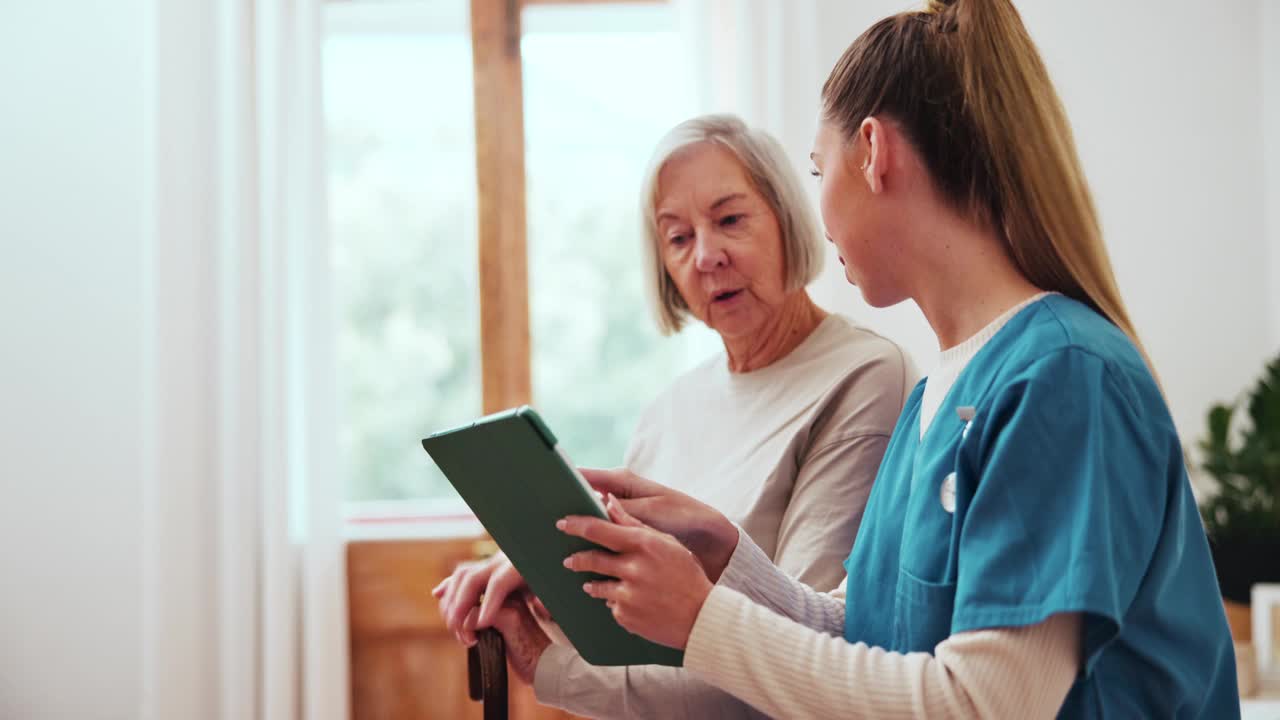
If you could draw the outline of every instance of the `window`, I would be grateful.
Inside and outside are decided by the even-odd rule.
[[[643,171],[656,142],[670,127],[692,115],[694,104],[673,9],[669,4],[528,7],[524,12],[523,62],[534,402],[578,464],[606,467],[620,466],[629,437],[643,408],[689,363],[706,355],[715,338],[695,327],[674,338],[661,338],[649,314],[643,283],[639,194]]]
[[[342,446],[349,501],[426,500],[457,507],[452,490],[417,443],[423,434],[472,419],[481,412],[480,347],[477,244],[474,105],[466,2],[346,2],[329,6],[325,51],[331,218],[338,305],[338,359],[343,379]],[[604,4],[529,7],[523,12],[523,64],[532,400],[579,463],[610,466],[619,464],[640,411],[674,376],[719,346],[713,333],[694,327],[675,338],[660,338],[647,310],[642,279],[638,188],[646,161],[659,136],[694,110],[674,9],[664,3]]]
[[[341,452],[349,501],[439,497],[451,491],[446,480],[426,458],[417,442],[425,429],[449,427],[475,417],[481,410],[476,269],[476,187],[470,40],[466,28],[466,3],[343,3],[327,7],[324,82],[329,181],[329,205],[337,315],[337,360],[340,371]]]

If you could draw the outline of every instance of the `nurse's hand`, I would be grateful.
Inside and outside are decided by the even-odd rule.
[[[713,583],[717,581],[730,560],[738,541],[738,528],[719,511],[685,494],[658,483],[643,478],[625,469],[606,470],[581,468],[581,472],[590,484],[603,495],[613,495],[626,513],[653,528],[673,536],[696,556],[706,575]]]
[[[613,523],[590,517],[572,516],[558,522],[557,527],[567,534],[581,537],[612,551],[592,550],[576,553],[565,559],[565,566],[577,572],[592,572],[617,579],[591,581],[584,584],[584,591],[593,597],[605,600],[617,622],[628,631],[665,646],[684,650],[699,613],[713,586],[696,557],[674,537],[647,526],[629,514],[614,496],[609,495],[607,505]]]

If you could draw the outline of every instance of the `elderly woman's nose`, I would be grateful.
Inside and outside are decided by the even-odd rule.
[[[711,271],[724,266],[728,264],[728,256],[721,238],[715,232],[698,232],[696,238],[695,255],[697,268],[701,271]]]

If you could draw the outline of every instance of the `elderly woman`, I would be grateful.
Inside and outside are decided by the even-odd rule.
[[[690,316],[719,333],[725,350],[679,378],[643,413],[624,459],[625,467],[642,476],[683,479],[678,489],[712,506],[737,523],[781,570],[819,590],[832,590],[844,575],[840,562],[852,543],[886,444],[917,374],[897,345],[815,305],[804,288],[819,272],[823,245],[816,219],[778,142],[729,115],[694,118],[674,128],[659,144],[645,178],[642,201],[650,284],[658,322],[664,333],[677,332]],[[566,644],[553,644],[543,632],[533,632],[521,650],[536,670],[535,691],[540,702],[589,716],[670,718],[749,717],[757,714],[746,704],[671,667],[591,667]],[[462,567],[436,589],[447,624],[465,644],[474,643],[474,629],[490,625],[498,607],[523,581],[501,555],[490,562]]]

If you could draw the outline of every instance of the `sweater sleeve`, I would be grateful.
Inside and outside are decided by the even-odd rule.
[[[806,585],[823,590],[834,588],[844,575],[842,564],[853,546],[870,492],[888,442],[889,434],[885,433],[862,433],[835,438],[810,453],[798,470],[789,500],[782,512],[773,559],[776,566]]]
[[[754,543],[746,532],[740,530],[738,543],[717,585],[736,591],[757,603],[804,626],[829,635],[842,636],[845,619],[845,592],[847,577],[831,592],[819,592],[789,576],[772,563],[764,552]]]
[[[714,588],[701,611],[686,648],[685,667],[688,672],[739,697],[770,716],[793,718],[868,717],[889,719],[926,718],[958,718],[1053,717],[1065,699],[1079,671],[1081,619],[1077,614],[1057,614],[1038,624],[1015,628],[996,628],[956,634],[939,644],[933,653],[896,653],[835,637],[782,616],[722,584]]]
[[[590,665],[569,646],[552,645],[539,660],[534,679],[535,695],[539,703],[559,708],[582,717],[601,718],[696,720],[713,717],[728,720],[762,720],[767,717],[739,699],[680,668],[657,666],[598,667]]]

